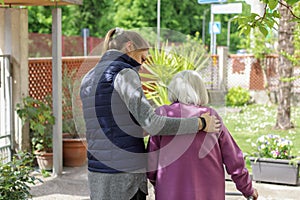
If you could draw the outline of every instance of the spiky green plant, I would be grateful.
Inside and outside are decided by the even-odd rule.
[[[157,105],[160,106],[165,104],[169,104],[168,96],[167,87],[174,75],[181,71],[186,70],[194,70],[198,71],[208,66],[209,61],[210,57],[207,53],[205,48],[202,44],[198,34],[195,38],[187,37],[186,42],[182,43],[178,45],[168,45],[168,42],[164,43],[160,49],[156,48],[148,50],[151,57],[151,59],[142,66],[149,72],[147,73],[141,73],[140,76],[147,79],[147,81],[143,81],[144,88],[146,97],[151,100]]]

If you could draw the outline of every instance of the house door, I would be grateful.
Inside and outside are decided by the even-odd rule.
[[[12,107],[13,109],[12,102],[12,86],[11,67],[10,56],[8,55],[0,55],[0,162],[5,163],[10,161],[12,156],[12,149],[13,141],[12,143],[13,131],[13,112]]]

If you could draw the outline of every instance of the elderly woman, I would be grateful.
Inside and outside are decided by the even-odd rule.
[[[211,134],[207,133],[175,136],[151,136],[148,143],[148,149],[149,153],[148,160],[148,171],[147,175],[155,189],[156,200],[180,200],[184,199],[195,200],[220,200],[225,199],[225,191],[224,164],[228,173],[236,185],[237,189],[247,198],[257,199],[258,195],[256,190],[252,186],[252,182],[247,169],[245,167],[245,163],[242,152],[223,123],[221,123],[221,131]],[[218,117],[221,122],[221,119],[215,110],[209,107],[204,105],[208,103],[208,95],[204,84],[199,73],[195,71],[182,71],[175,76],[171,81],[168,88],[169,92],[168,96],[172,104],[159,107],[156,111],[159,115],[171,117],[196,117],[207,112]]]

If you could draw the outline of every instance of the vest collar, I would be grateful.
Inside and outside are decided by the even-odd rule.
[[[119,61],[124,62],[130,65],[135,68],[139,68],[141,64],[139,63],[135,60],[126,54],[123,53],[117,50],[113,49],[112,50],[108,50],[102,57],[102,61]]]

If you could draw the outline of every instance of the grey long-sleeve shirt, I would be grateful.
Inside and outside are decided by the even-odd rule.
[[[142,88],[139,75],[138,76],[137,72],[131,69],[126,68],[119,72],[114,81],[114,88],[119,94],[121,98],[125,103],[132,114],[144,130],[148,132],[151,135],[170,135],[181,134],[194,133],[198,132],[198,118],[172,118],[168,117],[160,116],[155,113],[153,108],[145,97]]]

